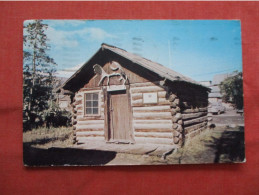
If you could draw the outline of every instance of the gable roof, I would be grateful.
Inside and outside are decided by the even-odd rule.
[[[103,50],[108,50],[122,57],[131,61],[136,64],[143,67],[144,68],[153,72],[161,77],[161,78],[166,79],[173,82],[177,81],[190,83],[205,89],[208,91],[210,90],[209,88],[192,79],[172,70],[172,69],[166,67],[160,64],[147,59],[132,53],[126,51],[117,47],[113,46],[103,43],[100,48],[89,61],[88,61],[77,71],[65,82],[61,88],[67,88],[67,86],[73,83],[73,81],[80,73],[86,66],[91,66],[90,61],[96,56]]]

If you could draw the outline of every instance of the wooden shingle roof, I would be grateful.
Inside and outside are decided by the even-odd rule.
[[[192,79],[185,76],[179,73],[174,71],[171,69],[164,66],[160,64],[147,59],[142,57],[126,51],[122,49],[112,46],[106,44],[102,44],[103,49],[107,49],[135,63],[153,72],[154,72],[160,76],[167,79],[171,81],[183,81],[197,85],[201,85],[201,84]]]
[[[80,72],[87,68],[85,67],[88,66],[94,65],[89,63],[98,53],[104,50],[108,50],[124,58],[129,60],[138,65],[143,67],[144,68],[153,72],[158,75],[162,78],[173,82],[177,81],[180,82],[185,82],[190,83],[205,89],[209,92],[210,89],[194,80],[179,73],[174,71],[173,70],[162,65],[137,55],[126,51],[117,47],[102,43],[101,47],[93,57],[87,62],[77,71],[65,82],[61,88],[65,89],[72,85],[74,79],[75,80],[78,74],[80,76]]]

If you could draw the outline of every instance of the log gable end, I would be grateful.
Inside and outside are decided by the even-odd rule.
[[[120,70],[114,71],[111,69],[112,65],[112,62],[116,62],[120,64],[122,66],[123,70],[127,76],[128,80],[129,81],[125,84],[142,83],[146,82],[155,81],[154,82],[160,79],[159,76],[158,76],[153,73],[151,73],[140,68],[131,62],[127,60],[124,60],[119,58],[115,58],[115,60],[111,60],[105,63],[102,68],[108,74],[116,73],[120,73]],[[101,76],[99,75],[95,75],[85,84],[83,88],[90,88],[101,87],[98,85],[101,78]],[[120,76],[116,76],[109,78],[109,85],[119,85],[123,84],[123,80],[119,81]],[[108,78],[105,78],[102,83],[102,86],[107,86]]]

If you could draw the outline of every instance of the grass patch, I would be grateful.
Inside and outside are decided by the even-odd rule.
[[[189,164],[212,163],[224,163],[239,162],[243,162],[245,158],[244,147],[244,129],[241,127],[230,128],[224,127],[216,127],[215,129],[211,130],[208,129],[204,131],[199,135],[188,141],[183,148],[180,148],[177,153],[168,156],[168,164]]]
[[[47,129],[49,128],[43,128],[33,129],[29,131],[23,133],[23,143],[27,143],[34,147],[42,148],[59,147],[69,147],[73,145],[73,132],[72,127],[61,127],[59,128],[53,128]]]

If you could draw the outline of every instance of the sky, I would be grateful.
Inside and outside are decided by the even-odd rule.
[[[240,20],[43,20],[49,26],[46,32],[51,48],[49,55],[57,62],[57,76],[65,77],[69,77],[96,53],[103,42],[123,49],[129,52],[134,53],[161,64],[195,80],[200,81],[206,81],[211,80],[215,74],[230,73],[236,70],[242,71],[241,29]]]

